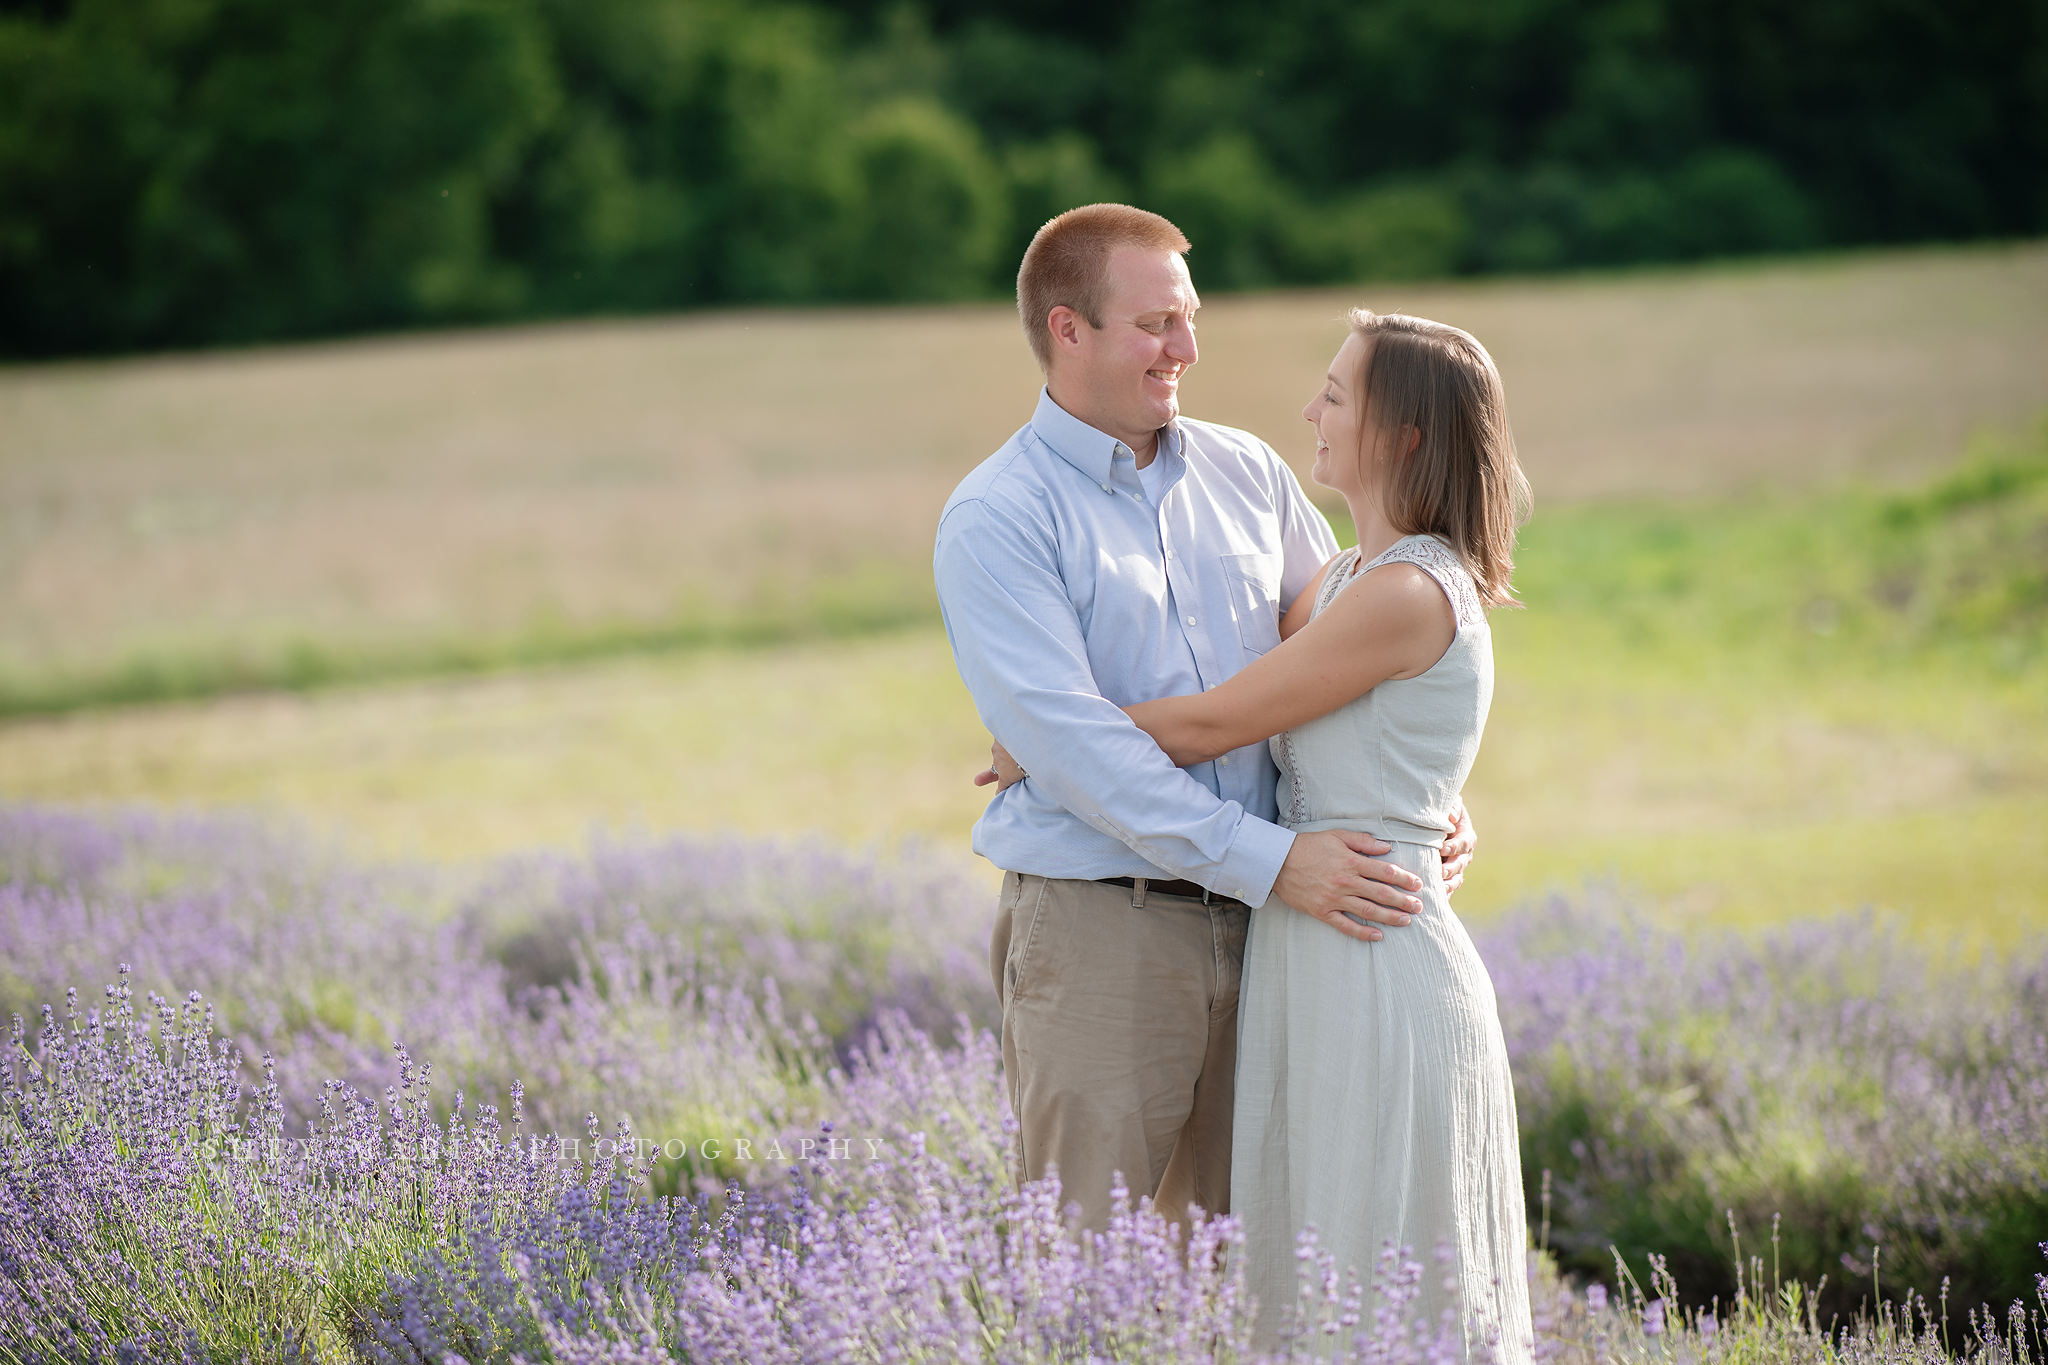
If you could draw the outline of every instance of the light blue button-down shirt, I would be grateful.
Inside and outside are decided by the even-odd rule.
[[[959,485],[943,513],[934,557],[938,594],[958,668],[987,727],[1030,775],[995,797],[974,829],[974,850],[1006,870],[1063,878],[1182,877],[1256,905],[1267,899],[1294,836],[1276,824],[1276,771],[1264,742],[1182,771],[1120,709],[1121,705],[1212,688],[1278,643],[1278,616],[1338,548],[1328,524],[1272,449],[1248,433],[1186,418],[1161,431],[1159,507],[1146,502],[1131,450],[1067,413],[1043,391],[1033,419]]]

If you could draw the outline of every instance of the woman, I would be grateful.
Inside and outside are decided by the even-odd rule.
[[[1498,371],[1469,334],[1431,321],[1353,311],[1349,336],[1304,415],[1318,433],[1314,480],[1345,497],[1359,545],[1334,557],[1282,619],[1283,644],[1211,691],[1126,708],[1178,765],[1202,763],[1269,736],[1281,774],[1278,809],[1291,830],[1366,830],[1395,845],[1389,857],[1422,878],[1423,912],[1375,942],[1356,941],[1275,900],[1253,913],[1243,978],[1231,1186],[1233,1211],[1244,1220],[1248,1273],[1268,1339],[1282,1326],[1296,1293],[1295,1235],[1316,1225],[1322,1247],[1369,1278],[1385,1245],[1408,1246],[1428,1265],[1441,1246],[1456,1254],[1455,1289],[1432,1271],[1411,1311],[1434,1322],[1455,1297],[1462,1302],[1468,1349],[1491,1337],[1496,1360],[1526,1360],[1532,1336],[1524,1264],[1526,1233],[1513,1092],[1491,981],[1444,892],[1437,850],[1478,747],[1493,685],[1487,607],[1509,605],[1512,535],[1527,505],[1527,485],[1515,461]]]

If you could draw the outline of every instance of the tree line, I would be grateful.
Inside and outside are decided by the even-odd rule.
[[[1270,0],[904,4],[894,0],[0,0],[0,349],[17,357],[240,342],[385,328],[778,301],[1000,297],[1035,226],[1072,204],[1113,197],[1159,209],[1189,232],[1198,282],[1219,288],[1559,269],[1881,243],[2025,236],[2048,230],[2048,7],[2035,0]]]

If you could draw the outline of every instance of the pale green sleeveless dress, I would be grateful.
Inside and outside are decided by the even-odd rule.
[[[1369,1282],[1385,1244],[1409,1247],[1425,1267],[1422,1297],[1407,1311],[1432,1323],[1461,1294],[1465,1310],[1467,1350],[1497,1333],[1496,1361],[1526,1362],[1532,1343],[1526,1276],[1527,1241],[1514,1095],[1492,982],[1444,893],[1437,849],[1478,748],[1494,682],[1489,628],[1475,584],[1454,553],[1435,537],[1411,536],[1363,566],[1355,550],[1332,565],[1314,607],[1318,612],[1363,573],[1392,562],[1413,563],[1437,582],[1454,608],[1458,631],[1446,654],[1422,676],[1382,683],[1340,709],[1274,738],[1280,818],[1292,831],[1347,829],[1371,832],[1395,845],[1389,858],[1422,877],[1424,911],[1374,944],[1352,939],[1274,899],[1252,913],[1242,987],[1232,1175],[1232,1210],[1244,1220],[1249,1286],[1260,1301],[1259,1334],[1268,1345],[1296,1300],[1296,1233],[1313,1223],[1325,1247]],[[1435,1256],[1440,1246],[1455,1253],[1458,1293],[1447,1290]]]

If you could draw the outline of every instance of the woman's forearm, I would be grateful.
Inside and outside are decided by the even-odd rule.
[[[1178,766],[1185,767],[1213,760],[1343,706],[1390,678],[1418,676],[1434,665],[1456,638],[1457,622],[1443,590],[1418,567],[1398,563],[1380,568],[1339,594],[1330,607],[1283,642],[1217,686],[1199,693],[1155,700],[1123,708]]]
[[[1176,766],[1186,767],[1213,760],[1252,740],[1233,739],[1209,692],[1154,700],[1123,708],[1137,726],[1151,736]]]

